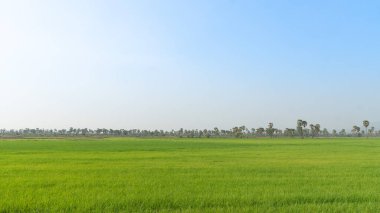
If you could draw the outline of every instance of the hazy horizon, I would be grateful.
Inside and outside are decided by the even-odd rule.
[[[0,128],[64,128],[75,127],[127,129],[200,129],[217,127],[224,129],[244,125],[250,128],[265,127],[269,121],[279,128],[295,127],[298,118],[313,123],[320,123],[322,128],[349,129],[354,125],[361,126],[364,119],[369,120],[373,126],[380,128],[380,100],[376,94],[380,87],[377,82],[380,78],[380,2],[374,1],[359,2],[355,1],[255,1],[226,0],[218,1],[67,1],[0,1],[0,88],[2,92]]]

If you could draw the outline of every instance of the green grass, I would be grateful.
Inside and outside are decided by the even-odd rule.
[[[110,138],[108,139],[32,139],[0,140],[0,212],[380,212],[380,139],[350,138],[332,139],[156,139]]]

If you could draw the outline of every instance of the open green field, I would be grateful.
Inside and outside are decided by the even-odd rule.
[[[332,139],[163,139],[110,138],[106,139],[30,139],[0,140],[0,212],[317,212],[380,212],[380,139],[350,138]]]

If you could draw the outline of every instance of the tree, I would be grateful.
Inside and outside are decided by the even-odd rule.
[[[216,126],[214,129],[214,134],[215,136],[219,136],[220,134],[219,130]]]
[[[363,123],[363,125],[366,129],[366,135],[368,139],[368,128],[369,124],[370,124],[368,120],[364,120]]]
[[[72,127],[70,127],[68,131],[71,135],[74,131],[74,128]],[[38,132],[38,127],[37,130]]]
[[[369,132],[372,136],[374,134],[375,130],[376,129],[372,126],[369,130]]]
[[[355,127],[354,125],[352,131],[351,129],[352,134],[354,134],[358,136],[360,136],[360,127],[359,127],[355,125]]]
[[[284,132],[284,135],[290,137],[294,137],[296,132],[296,130],[294,129],[286,128]]]
[[[273,127],[273,123],[269,123],[268,126],[267,130],[266,128],[266,133],[271,137],[273,137],[273,135],[275,131],[275,129]]]
[[[302,126],[302,120],[299,119],[297,122],[297,131],[299,135],[303,137]]]
[[[346,130],[344,129],[342,129],[339,133],[340,136],[346,136]]]
[[[315,137],[319,135],[320,129],[320,124],[315,124],[317,125],[310,124],[311,133],[312,137]]]
[[[325,127],[322,131],[323,136],[328,137],[329,135],[329,133],[327,129]]]
[[[300,119],[297,121],[297,130],[299,135],[303,138],[304,138],[304,129],[307,125],[307,122]]]
[[[262,136],[264,134],[265,130],[264,128],[260,127],[261,128],[257,128],[256,131],[257,136]]]
[[[81,130],[82,135],[86,135],[88,133],[88,129],[86,128],[85,128]]]
[[[210,138],[211,135],[207,129],[205,129],[203,131],[205,136],[207,137],[205,138]]]
[[[282,134],[282,130],[278,129],[275,129],[276,136],[281,136]]]
[[[184,129],[182,128],[181,127],[178,131],[178,135],[181,139],[183,137]]]
[[[312,137],[314,137],[318,136],[318,135],[320,131],[320,124],[315,124],[317,125],[310,124],[311,133]]]
[[[242,134],[244,134],[245,130],[246,132],[246,128],[243,124],[243,126],[240,126],[239,128]]]
[[[307,122],[306,121],[302,121],[302,126],[305,128],[307,126]]]
[[[236,138],[242,138],[243,136],[242,128],[240,127],[241,128],[237,127],[234,127],[232,130],[232,132]]]
[[[308,125],[310,126],[312,138],[314,138],[315,134],[315,126],[312,124]]]
[[[321,128],[320,124],[316,124],[315,127],[316,136],[318,136],[321,130],[319,129]]]

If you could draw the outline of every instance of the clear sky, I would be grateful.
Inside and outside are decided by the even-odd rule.
[[[0,4],[0,128],[53,128],[84,127],[164,129],[193,128],[229,128],[236,125],[245,125],[249,127],[265,127],[268,122],[274,122],[276,128],[295,127],[297,119],[301,118],[311,123],[320,123],[323,128],[350,128],[354,125],[361,125],[362,120],[367,119],[380,125],[380,1],[320,0],[313,1],[295,0],[284,1],[252,0],[139,0],[134,1],[98,0],[37,1],[3,0]]]

